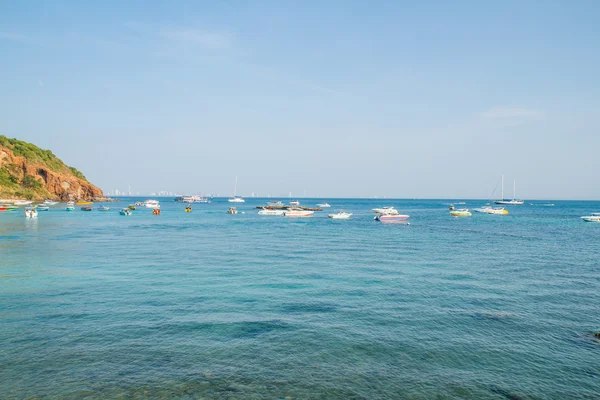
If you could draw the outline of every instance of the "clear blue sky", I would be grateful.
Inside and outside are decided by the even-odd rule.
[[[317,196],[461,197],[488,198],[503,172],[509,187],[516,178],[518,197],[600,199],[600,1],[383,1],[375,2],[325,1],[226,1],[0,2],[0,133],[48,148],[105,190],[126,189],[142,192],[162,190],[230,195],[236,174],[239,178],[238,194],[286,194]]]

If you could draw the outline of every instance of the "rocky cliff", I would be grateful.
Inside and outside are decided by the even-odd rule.
[[[10,139],[4,136],[0,136],[0,198],[11,199],[15,198],[40,200],[47,198],[59,200],[99,200],[103,198],[103,193],[99,188],[88,182],[84,175],[76,169],[66,165],[49,150],[43,150],[32,144],[15,139]]]

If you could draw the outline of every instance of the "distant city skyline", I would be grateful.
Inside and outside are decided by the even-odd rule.
[[[307,197],[489,198],[502,175],[517,183],[517,197],[525,199],[600,199],[599,171],[600,125],[600,2],[467,1],[381,2],[342,1],[318,2],[248,2],[170,3],[110,0],[105,2],[4,2],[0,8],[0,121],[0,134],[24,140],[50,150],[106,192],[159,193],[216,193],[233,196],[235,175],[241,196],[293,193],[293,197]]]

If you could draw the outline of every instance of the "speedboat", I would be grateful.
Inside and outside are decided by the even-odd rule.
[[[271,209],[263,208],[262,210],[258,211],[258,215],[279,216],[283,216],[285,212],[285,210],[277,209]]]
[[[391,207],[376,208],[372,209],[372,211],[379,214],[388,215],[397,215],[399,214],[397,210],[393,207],[389,206]]]
[[[144,204],[144,207],[152,209],[159,209],[160,207],[159,201],[157,200],[146,200]]]
[[[324,202],[326,203],[317,204],[317,207],[323,208],[327,208],[331,207],[328,203]]]
[[[508,210],[507,210],[503,208],[494,207],[490,207],[486,212],[488,214],[502,215],[506,215],[509,214]]]
[[[228,199],[228,202],[233,203],[244,203],[245,201],[242,197],[238,196],[234,196],[234,197]]]
[[[598,212],[594,212],[596,213],[592,213],[588,216],[584,216],[580,217],[583,221],[588,222],[600,222],[600,213]]]
[[[408,223],[407,220],[409,217],[409,215],[391,214],[378,214],[374,219],[383,223]]]
[[[26,205],[24,206],[30,205],[34,202],[33,201],[25,200],[18,200],[14,202],[14,205],[19,206]]]
[[[468,209],[456,209],[458,210],[454,210],[450,211],[450,215],[456,217],[465,217],[473,215],[471,213]]]
[[[142,207],[145,206],[144,202],[138,202],[140,201],[136,202],[133,204],[136,206]]]
[[[39,211],[47,211],[49,210],[49,206],[42,204],[40,204],[36,206],[36,210]]]
[[[236,208],[235,207],[231,207],[228,209],[228,213],[231,214],[237,214],[238,212]]]
[[[283,202],[279,201],[269,201],[267,204],[268,207],[283,207],[285,206]]]
[[[71,201],[67,203],[66,211],[74,211],[75,209],[75,203]]]
[[[330,214],[329,213],[328,218],[335,219],[349,219],[352,215],[352,213],[349,213],[342,211],[334,214]]]
[[[38,213],[35,209],[31,208],[27,208],[26,210],[25,208],[25,217],[28,218],[37,218],[38,214]]]
[[[45,199],[44,204],[50,206],[58,204],[58,202],[50,200],[46,200]]]
[[[92,206],[88,205],[81,207],[81,210],[84,211],[91,211],[93,210]]]
[[[130,216],[132,214],[130,209],[126,208],[124,208],[119,211],[120,215],[126,216]]]
[[[304,210],[296,208],[291,208],[291,209],[284,211],[284,216],[289,217],[308,217],[314,214],[314,211]]]
[[[488,205],[478,208],[474,208],[473,210],[474,212],[483,213],[488,213],[489,210],[493,208],[492,207]]]
[[[110,209],[110,207],[106,206],[101,206],[96,209],[99,211],[109,211]]]
[[[295,207],[300,206],[300,202],[296,200],[297,201],[290,201],[290,206],[294,206]]]

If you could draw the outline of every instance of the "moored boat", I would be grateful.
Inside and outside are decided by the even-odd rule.
[[[378,214],[374,219],[383,223],[408,223],[407,220],[410,216],[409,215],[391,214]]]
[[[388,215],[397,215],[399,214],[397,210],[393,207],[389,206],[390,207],[376,208],[372,209],[372,211],[379,214]]]
[[[502,215],[507,215],[509,214],[508,210],[507,210],[503,208],[493,207],[491,207],[485,211],[487,214]]]
[[[513,181],[513,198],[511,199],[505,199],[504,196],[504,175],[502,175],[502,180],[501,199],[496,201],[495,200],[495,204],[504,205],[523,205],[525,201],[521,200],[517,200],[516,197],[516,181]]]
[[[291,209],[284,211],[284,216],[289,217],[309,217],[314,214],[314,211],[305,210],[296,208],[291,208]]]
[[[450,215],[456,217],[465,217],[470,216],[472,215],[470,211],[467,209],[458,209],[450,211]]]
[[[49,206],[48,206],[44,204],[40,204],[35,207],[35,209],[38,211],[49,211]]]
[[[66,211],[74,211],[75,209],[75,203],[71,201],[69,202],[68,202],[66,207]]]
[[[237,196],[237,189],[238,177],[236,176],[234,188],[234,195],[233,197],[228,199],[228,202],[233,203],[244,203],[245,201],[241,196]]]
[[[294,206],[295,207],[300,206],[300,202],[296,200],[297,201],[291,201],[289,202],[290,206]]]
[[[330,214],[329,213],[328,218],[333,219],[349,219],[352,215],[352,213],[342,211],[334,214]]]
[[[317,204],[317,207],[326,208],[332,207],[327,203],[326,202],[324,203]]]
[[[285,207],[284,203],[280,201],[269,201],[267,204],[268,207]]]
[[[271,209],[263,208],[262,210],[258,211],[258,215],[279,216],[283,216],[285,212],[285,210],[277,209]]]
[[[147,200],[143,203],[144,207],[152,209],[158,209],[160,208],[160,204],[158,200]]]
[[[82,206],[81,209],[83,211],[92,211],[93,209],[93,207],[89,205],[84,205],[86,206]]]
[[[128,208],[124,208],[119,211],[120,215],[127,216],[131,215],[132,214],[130,209]]]
[[[600,212],[594,212],[596,213],[592,213],[588,216],[584,216],[580,217],[583,221],[588,222],[600,222]]]
[[[109,211],[110,209],[110,207],[106,206],[101,206],[96,209],[99,211]]]
[[[14,203],[15,206],[19,206],[26,205],[24,206],[30,205],[34,202],[33,201],[25,200],[16,200]]]
[[[44,204],[49,206],[53,205],[57,205],[58,203],[58,202],[51,200],[48,199],[44,201]]]

